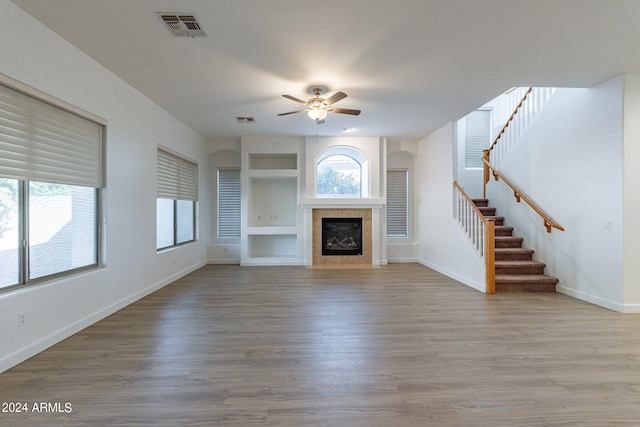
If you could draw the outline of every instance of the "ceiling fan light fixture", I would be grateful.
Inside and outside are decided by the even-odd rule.
[[[308,116],[313,119],[317,121],[318,120],[322,120],[327,117],[327,112],[325,109],[319,108],[312,108],[312,109],[308,111]]]

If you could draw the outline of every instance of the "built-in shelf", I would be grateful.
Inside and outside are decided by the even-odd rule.
[[[248,256],[250,258],[298,258],[297,245],[297,235],[292,235],[288,234],[284,235],[278,234],[273,234],[269,235],[249,235],[248,238],[249,247]]]
[[[298,185],[296,177],[280,177],[276,178],[268,177],[249,177],[249,191],[250,197],[248,201],[248,227],[294,227],[298,225],[297,210],[297,201]]]
[[[280,178],[298,178],[298,170],[279,170],[263,169],[261,170],[249,170],[247,176],[250,178],[258,177],[256,178],[271,178],[275,179]]]
[[[242,178],[247,197],[243,203],[244,207],[242,237],[242,265],[302,265],[300,237],[301,229],[299,224],[300,208],[299,204],[300,182],[299,158],[302,145],[290,139],[275,143],[269,147],[248,138],[243,144],[243,161]]]
[[[252,170],[297,170],[297,153],[249,153],[249,168]]]

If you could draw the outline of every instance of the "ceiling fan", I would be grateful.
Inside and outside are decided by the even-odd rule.
[[[281,116],[303,112],[307,112],[310,118],[314,119],[317,124],[322,124],[328,112],[334,113],[354,115],[358,115],[362,112],[360,110],[329,107],[334,103],[347,97],[347,95],[343,92],[338,92],[328,98],[319,97],[324,88],[316,87],[312,89],[315,96],[311,98],[306,102],[290,95],[281,95],[284,97],[298,103],[305,105],[307,108],[299,110],[277,114]]]

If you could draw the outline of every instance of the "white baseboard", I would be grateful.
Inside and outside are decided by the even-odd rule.
[[[281,259],[283,260],[275,259],[271,259],[261,260],[257,258],[253,258],[245,261],[241,261],[240,264],[242,266],[246,266],[250,267],[257,266],[305,266],[304,261],[300,260],[295,260]]]
[[[484,282],[480,282],[458,274],[452,271],[426,261],[419,258],[418,262],[423,265],[436,271],[447,276],[464,284],[472,288],[484,293],[486,292],[486,287]]]
[[[240,259],[208,259],[206,264],[223,265],[238,265],[241,263]]]
[[[388,261],[388,263],[420,263],[419,259],[415,258],[389,258]]]
[[[9,369],[65,339],[75,334],[140,299],[156,291],[190,273],[206,265],[206,262],[200,262],[192,266],[168,277],[112,304],[53,333],[11,354],[0,359],[0,373]]]
[[[615,311],[625,313],[640,313],[640,304],[622,304],[612,301],[581,291],[567,287],[561,284],[556,287],[557,292],[561,293],[586,302]]]

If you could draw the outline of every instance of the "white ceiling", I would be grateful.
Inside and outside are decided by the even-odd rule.
[[[344,128],[357,128],[351,135],[386,136],[391,140],[420,139],[446,123],[459,118],[512,86],[544,86],[589,87],[621,73],[640,71],[640,0],[159,0],[11,0],[206,138],[233,138],[244,135],[341,135]],[[331,94],[339,89],[350,96],[333,106],[363,110],[360,116],[329,114],[325,124],[317,125],[304,114],[279,117],[275,114],[295,110],[302,106],[280,96],[286,93],[305,100],[311,97],[305,90],[314,83],[328,86]],[[207,36],[203,38],[175,37],[168,31],[155,12],[194,13]],[[238,124],[235,116],[254,116],[256,124]]]

